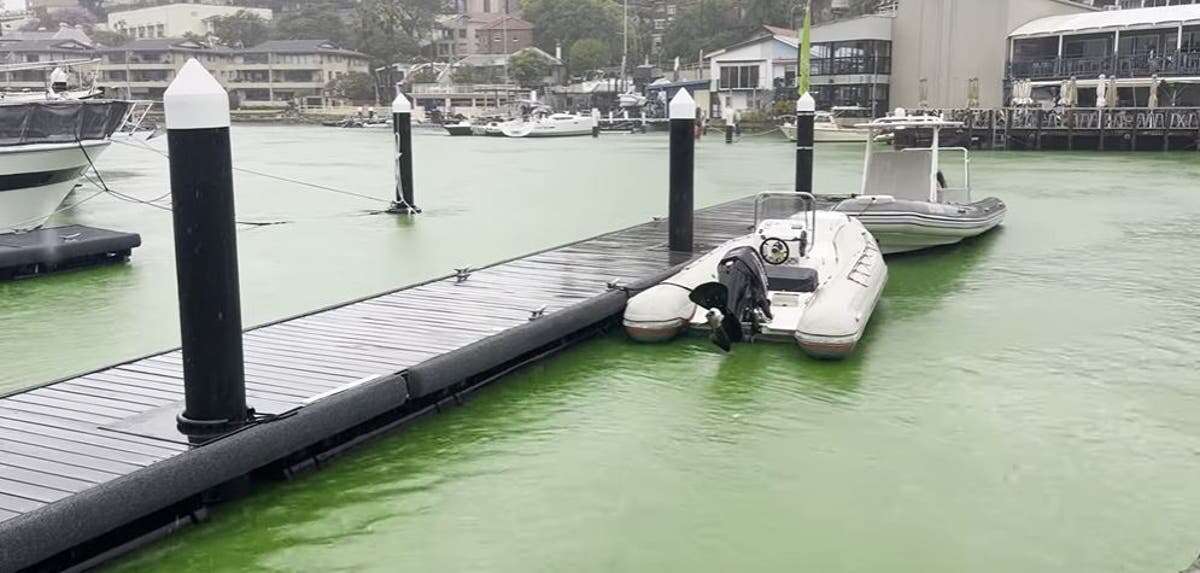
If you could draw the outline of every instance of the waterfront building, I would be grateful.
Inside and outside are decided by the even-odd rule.
[[[242,11],[247,11],[268,20],[272,18],[272,11],[268,9],[204,4],[173,3],[165,5],[111,12],[107,16],[107,27],[111,30],[135,39],[150,38],[175,38],[191,34],[203,37],[212,32],[211,18],[232,15]]]
[[[286,107],[293,104],[309,107],[326,107],[342,104],[325,89],[331,82],[349,73],[369,74],[368,56],[339,46],[326,40],[271,40],[253,47],[233,51],[227,85],[243,107]]]
[[[13,39],[6,37],[0,37],[0,62],[7,65],[16,64],[45,64],[51,62],[73,61],[78,62],[87,61],[93,57],[93,45],[71,38]],[[5,91],[43,91],[47,89],[50,69],[25,69],[0,73],[0,77]],[[68,72],[76,75],[72,83],[84,84],[92,79],[92,73],[88,67],[71,68]]]
[[[100,48],[95,52],[101,59],[99,84],[118,96],[133,99],[160,99],[178,69],[190,58],[195,57],[223,84],[237,107],[330,107],[344,104],[327,91],[329,83],[348,73],[369,73],[368,56],[322,40],[290,40],[268,41],[251,48],[232,49],[183,38],[154,38],[133,40],[120,47]]]
[[[415,68],[408,74],[410,91],[415,99],[415,105],[422,114],[435,111],[450,114],[459,114],[471,117],[502,112],[515,101],[528,97],[529,90],[519,86],[507,75],[510,59],[517,54],[531,53],[543,59],[549,66],[549,73],[537,83],[546,87],[563,83],[566,71],[562,60],[535,47],[529,47],[512,54],[477,54],[461,58],[453,64],[445,64],[440,69],[427,65],[429,81],[418,81],[419,75]]]
[[[441,16],[437,20],[433,31],[432,56],[444,59],[449,59],[483,53],[512,53],[532,45],[532,25],[520,18],[521,12],[518,0],[454,0],[455,13]]]
[[[1145,106],[1148,102],[1152,83],[1159,82],[1159,106],[1200,106],[1200,32],[1200,4],[1109,11],[1042,18],[1026,23],[1009,33],[1008,80],[1030,80],[1035,89],[1032,99],[1046,101],[1056,100],[1062,82],[1075,77],[1078,90],[1078,106],[1088,107],[1096,104],[1096,87],[1102,75],[1107,79],[1116,78],[1118,88],[1116,105],[1132,107]]]
[[[478,52],[486,54],[511,54],[529,47],[533,46],[533,25],[525,20],[512,16],[502,16],[476,30],[478,45]]]
[[[886,4],[887,10],[812,27],[812,92],[821,110],[840,105],[870,109],[872,116],[898,106],[913,108],[995,107],[1004,105],[1009,33],[1025,24],[1045,17],[1100,13],[1098,7],[1069,0],[903,0]],[[767,108],[777,101],[794,99],[797,40],[795,30],[768,27],[750,40],[705,55],[718,104],[738,111]]]
[[[876,115],[889,107],[889,86],[891,79],[892,17],[874,14],[813,27],[811,33],[811,92],[821,110],[836,106],[853,106],[871,110]],[[706,55],[712,86],[710,90],[714,101],[713,116],[720,115],[725,108],[739,112],[751,109],[764,109],[772,105],[778,96],[784,100],[794,100],[799,40],[794,30],[766,26],[761,34],[749,40]]]

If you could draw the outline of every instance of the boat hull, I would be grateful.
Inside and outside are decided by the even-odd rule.
[[[814,143],[862,143],[867,141],[868,135],[865,130],[861,130],[819,127],[814,127]],[[781,125],[779,128],[789,141],[795,141],[797,136],[797,127],[790,125]]]
[[[503,135],[514,138],[524,138],[580,136],[591,135],[593,123],[590,117],[576,117],[569,119],[548,119],[531,122],[506,124],[500,127]]]
[[[1002,223],[1007,213],[1005,204],[997,198],[990,198],[964,205],[940,204],[903,200],[877,200],[877,196],[862,196],[840,202],[834,209],[855,217],[875,236],[884,254],[895,254],[954,244],[966,239],[986,233]]]
[[[469,124],[460,124],[456,125],[447,125],[443,126],[450,136],[470,136],[474,134],[474,127]]]
[[[72,143],[38,144],[0,148],[0,234],[31,230],[42,226],[61,204],[73,188],[78,178],[89,165],[89,156],[92,162],[109,146],[109,141],[88,141],[81,144]]]

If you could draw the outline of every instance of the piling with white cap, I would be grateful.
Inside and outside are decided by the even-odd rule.
[[[592,137],[599,137],[600,131],[600,120],[601,116],[598,108],[593,107],[591,111],[592,131]]]
[[[395,198],[389,210],[396,213],[412,214],[421,212],[415,205],[413,184],[412,139],[411,117],[412,105],[408,98],[397,90],[397,94],[392,103],[392,112],[395,156]]]
[[[669,104],[670,132],[669,203],[668,222],[669,249],[673,251],[691,252],[693,248],[694,170],[695,140],[694,135],[697,108],[693,99],[686,89],[680,88]]]
[[[189,59],[163,94],[169,154],[175,252],[186,408],[177,418],[180,431],[193,436],[222,434],[244,424],[249,417],[246,405],[230,133],[229,95],[195,58]]]
[[[815,99],[806,91],[797,101],[796,110],[796,152],[795,191],[812,193],[813,189],[814,122],[815,118]]]
[[[727,107],[723,109],[723,117],[725,125],[724,134],[725,132],[725,144],[733,144],[735,115],[733,109]]]

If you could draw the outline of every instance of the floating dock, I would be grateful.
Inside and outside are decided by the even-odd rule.
[[[241,493],[258,478],[275,478],[318,465],[345,448],[422,415],[459,402],[464,395],[512,370],[605,330],[623,309],[630,292],[660,282],[693,257],[748,231],[753,222],[753,196],[697,211],[695,218],[695,254],[669,251],[667,220],[655,221],[480,268],[465,271],[247,330],[243,335],[247,401],[256,410],[256,423],[204,445],[191,445],[175,431],[175,416],[183,409],[184,389],[180,350],[167,351],[0,397],[0,571],[93,566],[204,516],[214,502]]]
[[[78,225],[44,228],[28,232],[0,235],[0,281],[29,277],[69,269],[128,261],[132,250],[142,244],[139,234],[107,230]]]

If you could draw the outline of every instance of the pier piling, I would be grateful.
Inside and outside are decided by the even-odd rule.
[[[413,184],[412,139],[411,117],[412,103],[397,89],[397,94],[392,103],[393,126],[395,151],[396,193],[395,198],[389,210],[397,213],[412,214],[421,212],[415,205]]]
[[[600,112],[597,108],[593,107],[591,111],[592,129],[591,134],[593,138],[598,138],[600,133],[600,123],[601,117]]]
[[[693,250],[694,167],[695,143],[693,134],[696,128],[696,104],[686,89],[680,88],[669,104],[670,131],[669,172],[669,208],[668,225],[669,249],[673,251],[689,252]]]
[[[812,193],[813,189],[814,122],[815,116],[815,99],[806,91],[797,101],[796,114],[796,138],[795,191]]]
[[[723,119],[725,119],[724,133],[725,137],[725,144],[732,144],[734,137],[734,114],[732,110],[726,108],[725,112],[729,115]]]
[[[223,433],[244,424],[248,417],[245,390],[231,151],[229,130],[230,118],[227,93],[196,59],[188,60],[164,94],[170,165],[170,176],[186,409],[176,417],[180,431],[192,436],[202,437]]]

